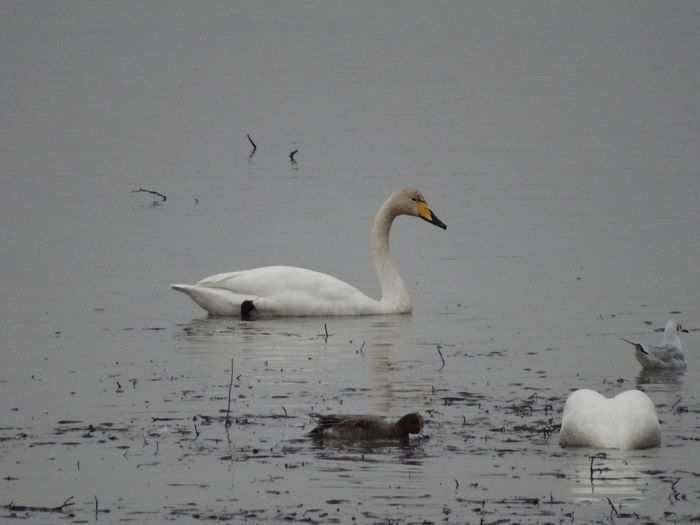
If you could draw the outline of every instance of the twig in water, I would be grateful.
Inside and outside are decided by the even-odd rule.
[[[611,519],[613,516],[613,514],[617,516],[619,513],[618,511],[609,497],[607,498],[606,498],[611,508]]]
[[[459,483],[457,479],[454,480],[456,485],[455,487],[456,491],[459,487]]]
[[[672,404],[671,409],[674,412],[680,412],[680,406],[678,410],[676,408],[682,400],[682,396],[678,396],[677,400]]]
[[[594,470],[593,465],[594,461],[597,457],[599,459],[603,459],[607,458],[607,454],[601,452],[596,454],[592,456],[590,456],[591,461],[590,466],[590,482],[593,487],[593,483],[594,485],[593,476]],[[603,469],[594,469],[602,473]]]
[[[98,499],[96,495],[94,496],[95,504],[95,520],[98,520],[99,512]]]
[[[289,156],[291,162],[296,164],[297,161],[295,160],[294,156],[298,153],[298,149],[296,149],[290,153]]]
[[[545,425],[543,429],[543,437],[545,441],[547,441],[551,435],[553,431],[552,427],[549,425]]]
[[[323,342],[327,343],[329,335],[327,328],[326,322],[325,324],[324,322],[325,339],[325,341]]]
[[[442,362],[442,365],[439,370],[441,370],[443,369],[445,365],[445,361],[441,352],[441,346],[438,344],[436,344],[437,351]]]
[[[282,407],[283,412],[284,410],[284,417],[288,417],[288,414],[286,409],[283,405]]]
[[[194,437],[193,441],[197,439],[199,437],[200,433],[197,427],[196,422],[194,425],[195,435],[195,439]]]
[[[671,482],[671,492],[668,497],[669,502],[672,503],[681,499],[686,499],[685,495],[681,494],[678,490],[676,486],[679,482],[681,478],[677,478],[676,480]]]
[[[156,191],[140,188],[137,190],[132,190],[131,193],[135,193],[142,192],[149,193],[157,196],[161,198],[163,202],[164,201],[167,201],[167,196],[164,195]]]
[[[12,501],[7,505],[0,507],[6,509],[11,512],[62,512],[68,507],[74,505],[73,498],[73,496],[69,496],[61,505],[54,507],[45,507],[33,506],[15,505]]]
[[[249,158],[252,158],[255,153],[257,149],[257,146],[250,136],[251,135],[247,134],[247,137],[249,141],[253,147],[249,155]]]
[[[232,423],[230,416],[231,397],[233,378],[234,377],[233,372],[233,359],[231,359],[231,363],[230,380],[228,392],[228,401],[225,422],[225,427],[227,431]]]

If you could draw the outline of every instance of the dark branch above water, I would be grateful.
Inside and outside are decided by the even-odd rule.
[[[163,202],[164,201],[167,201],[167,196],[156,191],[140,188],[137,190],[132,190],[132,193],[136,193],[141,192],[149,193],[157,196],[161,198]]]

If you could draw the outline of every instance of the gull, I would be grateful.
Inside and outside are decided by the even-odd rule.
[[[635,356],[644,369],[648,370],[669,369],[684,369],[687,367],[685,360],[680,339],[678,333],[688,333],[677,320],[669,320],[665,327],[663,339],[661,345],[652,345],[637,343],[624,338],[620,338],[635,347]]]

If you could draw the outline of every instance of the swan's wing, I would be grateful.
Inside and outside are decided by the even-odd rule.
[[[279,315],[312,315],[327,314],[331,315],[369,313],[371,308],[376,308],[379,302],[368,297],[351,285],[332,276],[303,268],[284,266],[269,266],[242,271],[223,273],[208,277],[198,282],[196,286],[211,289],[226,290],[235,294],[248,297],[254,296],[255,307],[263,314],[268,313]]]
[[[652,447],[658,445],[660,438],[660,428],[654,404],[644,393],[634,390],[622,392],[612,399],[606,398],[597,392],[590,390],[577,390],[570,395],[565,404],[560,433],[560,445],[564,447],[573,446],[581,446],[628,449]]]
[[[226,289],[236,293],[261,297],[271,296],[282,291],[293,291],[311,293],[341,294],[359,292],[356,288],[330,275],[302,268],[286,266],[268,266],[248,270],[223,273],[208,277],[198,282],[197,286]]]

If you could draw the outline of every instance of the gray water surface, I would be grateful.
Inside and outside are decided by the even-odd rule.
[[[1,516],[28,517],[29,522],[191,522],[193,518],[224,521],[349,523],[609,522],[611,518],[683,523],[698,515],[700,460],[696,451],[699,422],[700,234],[700,7],[694,2],[469,2],[350,4],[342,2],[60,2],[0,4],[0,240],[3,276],[0,282],[0,472]],[[419,187],[449,229],[442,231],[414,218],[399,218],[392,229],[392,249],[413,297],[414,314],[389,317],[282,319],[253,323],[207,317],[190,299],[169,289],[172,282],[194,282],[213,273],[270,264],[297,265],[331,273],[376,297],[379,293],[369,256],[368,233],[375,211],[394,188]],[[664,434],[660,448],[590,459],[598,450],[559,449],[557,430],[566,396],[574,388],[593,388],[609,396],[630,388],[642,388],[656,403]],[[306,439],[312,412],[367,413],[394,416],[417,410],[427,419],[424,435],[406,445],[321,445]],[[621,337],[655,342],[672,316],[692,330],[683,339],[689,364],[684,374],[644,374]],[[231,428],[224,425],[231,387]]]

